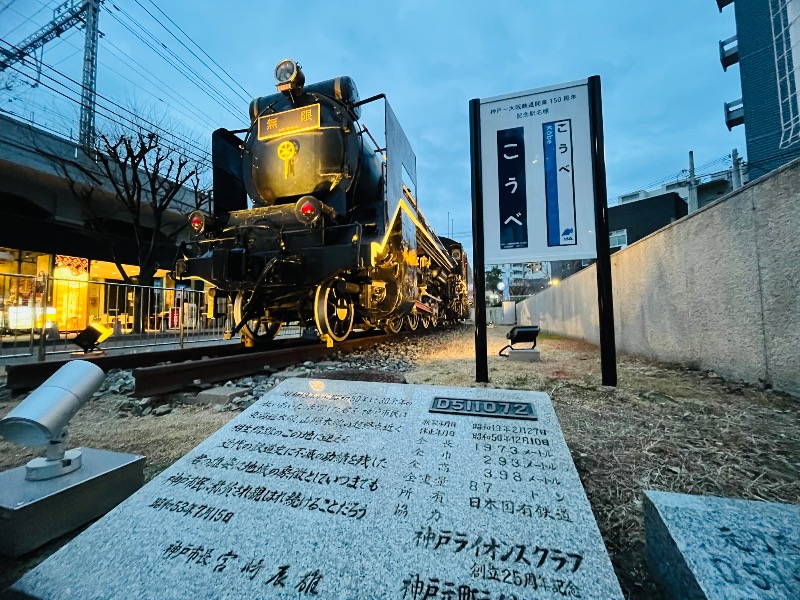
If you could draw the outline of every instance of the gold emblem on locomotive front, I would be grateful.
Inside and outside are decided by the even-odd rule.
[[[274,114],[261,116],[258,120],[258,131],[257,136],[259,140],[268,140],[292,133],[296,133],[318,129],[320,125],[320,104],[311,105]]]
[[[278,158],[284,161],[284,178],[288,178],[290,174],[294,175],[294,162],[293,160],[297,151],[295,144],[291,141],[287,140],[280,143],[277,149]]]

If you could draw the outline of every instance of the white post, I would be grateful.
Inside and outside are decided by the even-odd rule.
[[[732,189],[736,190],[742,187],[741,160],[738,155],[738,151],[735,147],[731,152],[732,164]]]

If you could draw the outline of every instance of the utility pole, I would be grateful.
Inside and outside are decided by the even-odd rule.
[[[690,214],[698,210],[698,204],[697,185],[695,177],[695,169],[693,151],[689,151],[689,175],[688,198],[688,213]]]
[[[738,155],[738,151],[735,147],[731,152],[732,164],[732,189],[736,190],[742,187],[742,179],[741,166],[740,159]]]
[[[85,37],[84,56],[79,139],[81,145],[86,148],[93,148],[95,139],[96,78],[97,68],[97,56],[99,32],[98,28],[100,0],[84,0],[83,9],[85,28]]]
[[[85,29],[84,64],[83,69],[79,139],[81,144],[86,147],[92,147],[94,142],[96,93],[97,56],[99,33],[98,24],[100,4],[102,0],[68,0],[54,10],[52,21],[11,49],[0,48],[0,72],[27,58],[47,43],[71,28],[83,24]],[[39,61],[39,70],[41,70],[41,61]]]

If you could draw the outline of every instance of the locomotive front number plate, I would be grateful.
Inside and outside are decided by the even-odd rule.
[[[429,410],[431,412],[463,415],[538,420],[533,404],[526,402],[514,402],[479,400],[461,399],[455,398],[435,397]]]
[[[258,120],[258,129],[257,136],[259,140],[267,140],[289,134],[316,129],[320,128],[320,104],[315,104],[278,113],[261,116]]]

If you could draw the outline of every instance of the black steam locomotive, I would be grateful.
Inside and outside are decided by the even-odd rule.
[[[394,334],[404,326],[412,330],[465,319],[468,314],[466,255],[458,242],[437,236],[420,213],[415,196],[415,158],[405,136],[386,102],[386,147],[379,148],[369,131],[359,122],[362,104],[386,98],[382,94],[360,101],[352,78],[343,77],[308,85],[299,64],[285,59],[275,69],[278,93],[255,99],[250,106],[250,128],[241,131],[215,130],[212,139],[214,210],[210,217],[196,210],[190,216],[190,242],[183,244],[175,271],[178,279],[200,279],[210,284],[217,295],[226,294],[232,301],[231,336],[241,332],[243,342],[250,346],[274,337],[283,323],[298,321],[334,341],[345,340],[354,328],[381,328]]]

